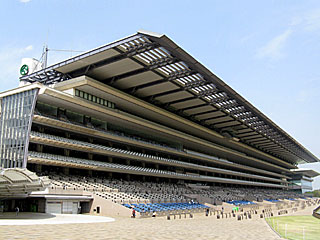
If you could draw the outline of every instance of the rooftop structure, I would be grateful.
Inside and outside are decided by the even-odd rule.
[[[146,101],[216,132],[229,138],[269,154],[288,163],[316,162],[320,160],[311,153],[274,123],[267,117],[201,64],[166,36],[144,31],[140,31],[134,35],[92,50],[49,67],[41,71],[22,77],[22,81],[42,83],[46,85],[62,82],[84,75],[90,77],[140,99]],[[217,135],[214,139],[222,140]]]

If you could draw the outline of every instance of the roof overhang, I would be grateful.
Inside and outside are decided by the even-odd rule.
[[[320,160],[301,145],[256,108],[227,85],[219,78],[177,45],[167,36],[140,30],[138,33],[128,37],[92,50],[61,62],[40,71],[27,76],[21,77],[21,81],[38,82],[48,85],[68,80],[85,75],[146,101],[172,112],[231,138],[291,163],[316,162]]]
[[[300,174],[298,175],[306,176],[312,178],[316,177],[320,175],[320,173],[319,173],[312,169],[292,169],[291,171],[295,174]]]
[[[0,197],[7,196],[7,197],[11,196],[27,194],[31,193],[33,191],[41,191],[48,187],[51,181],[46,177],[39,177],[34,173],[26,169],[14,168],[9,168],[7,169],[0,169]]]
[[[93,200],[93,197],[91,196],[73,195],[55,195],[37,194],[34,194],[29,196],[29,197],[36,198],[44,198],[48,200],[72,200],[85,201],[89,201]]]

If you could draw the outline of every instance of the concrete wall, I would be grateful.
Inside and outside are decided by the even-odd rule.
[[[46,205],[46,200],[44,199],[39,199],[38,202],[38,212],[45,213]]]
[[[130,217],[132,213],[132,210],[122,206],[122,205],[115,203],[110,200],[105,199],[99,196],[94,195],[94,199],[90,207],[90,214],[96,215],[107,216],[112,216],[116,217],[117,216]],[[97,207],[100,207],[100,212],[98,215],[97,211]],[[136,213],[137,217],[138,217],[141,215],[138,213]]]

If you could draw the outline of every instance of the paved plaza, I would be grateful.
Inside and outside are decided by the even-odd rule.
[[[226,240],[230,239],[280,239],[269,227],[264,220],[253,220],[238,221],[234,219],[217,219],[213,217],[196,216],[192,219],[186,219],[166,220],[165,218],[145,219],[118,218],[114,221],[103,222],[83,223],[57,224],[58,221],[63,220],[64,216],[57,216],[57,217],[42,219],[35,219],[38,223],[27,226],[23,224],[15,225],[4,225],[0,226],[0,239],[70,239],[222,239]],[[17,221],[27,222],[35,220],[18,219],[20,220],[0,220],[0,222]],[[49,224],[39,225],[39,221],[47,222],[51,220],[53,224]],[[93,221],[97,220],[94,216]],[[81,217],[76,215],[75,218]]]
[[[10,226],[19,225],[45,225],[68,224],[99,223],[113,222],[115,219],[109,217],[97,216],[85,215],[63,214],[56,214],[34,213],[20,213],[17,217],[15,213],[7,213],[0,216],[0,225],[12,225]]]
[[[173,219],[169,220],[163,217],[159,218],[140,218],[133,219],[129,218],[112,218],[86,215],[65,215],[61,214],[57,215],[21,213],[17,218],[14,213],[7,213],[0,216],[0,239],[4,239],[8,240],[15,239],[73,239],[166,239],[193,239],[191,240],[199,239],[236,240],[240,239],[253,240],[264,240],[281,239],[267,224],[265,220],[256,216],[251,219],[239,221],[233,218],[225,219],[218,219],[214,216],[206,217],[201,214],[196,215],[192,218]],[[310,215],[315,206],[291,214],[294,215]]]

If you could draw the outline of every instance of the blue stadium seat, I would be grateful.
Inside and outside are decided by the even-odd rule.
[[[123,204],[124,207],[130,208],[134,207],[137,212],[154,212],[152,211],[160,212],[165,211],[184,210],[199,209],[206,208],[210,208],[207,206],[202,204],[196,203],[191,204],[187,203],[148,203],[146,204]]]

